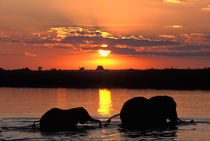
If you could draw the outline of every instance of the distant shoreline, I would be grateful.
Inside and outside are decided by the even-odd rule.
[[[42,71],[20,70],[16,70],[12,71],[4,70],[0,71],[0,87],[22,87],[45,88],[118,88],[141,89],[162,89],[185,90],[210,90],[210,69],[165,69],[161,70],[152,69],[148,70],[88,70],[60,70]]]

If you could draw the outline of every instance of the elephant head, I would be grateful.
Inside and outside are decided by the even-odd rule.
[[[151,98],[150,97],[149,101],[151,108],[151,112],[152,110],[151,116],[157,117],[156,118],[152,120],[158,120],[158,122],[162,125],[166,125],[173,126],[177,125],[178,118],[176,108],[176,103],[172,97],[166,96],[156,96]]]
[[[48,131],[53,130],[71,130],[76,128],[76,126],[78,123],[83,124],[89,121],[94,122],[98,122],[100,127],[101,127],[101,121],[99,120],[93,119],[83,107],[77,107],[79,108],[74,108],[66,110],[58,109],[59,108],[54,108],[46,112],[41,118],[39,122],[40,122],[40,129],[43,130]]]
[[[86,110],[82,107],[76,109],[78,109],[78,113],[79,117],[78,115],[78,121],[80,124],[84,124],[89,121],[92,122],[98,122],[99,123],[99,127],[101,127],[101,121],[96,119],[93,119],[89,114],[87,111],[88,110]]]

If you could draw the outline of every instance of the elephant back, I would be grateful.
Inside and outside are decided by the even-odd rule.
[[[52,109],[48,111],[41,117],[40,122],[40,129],[43,130],[53,130],[68,129],[75,128],[75,127],[78,122],[76,119],[75,115],[75,111],[73,110],[64,110],[57,108],[52,108]]]
[[[145,128],[148,126],[144,124],[147,122],[148,124],[147,119],[148,121],[148,115],[149,111],[148,106],[148,99],[147,99],[143,97],[135,97],[125,102],[125,103],[122,108],[120,114],[121,121],[123,126],[127,128],[133,128],[131,129],[140,128]]]

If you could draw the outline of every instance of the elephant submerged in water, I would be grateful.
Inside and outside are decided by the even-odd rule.
[[[125,102],[121,110],[120,114],[111,117],[107,122],[108,125],[112,118],[120,115],[121,122],[123,127],[129,129],[142,129],[161,128],[174,127],[179,123],[177,122],[182,121],[178,119],[176,108],[176,103],[172,97],[166,96],[156,96],[149,99],[147,99],[143,97],[135,97]]]
[[[68,130],[72,130],[76,129],[76,126],[78,123],[83,124],[89,121],[94,122],[98,122],[100,127],[101,127],[101,121],[96,119],[93,119],[83,107],[77,107],[79,108],[75,108],[64,110],[57,108],[53,108],[45,113],[41,118],[40,121],[35,121],[34,124],[35,126],[35,122],[39,122],[40,124],[40,130],[45,131],[51,131]]]

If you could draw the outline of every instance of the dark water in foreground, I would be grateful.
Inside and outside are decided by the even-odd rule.
[[[0,140],[75,140],[205,140],[210,140],[210,91],[184,91],[162,90],[141,90],[119,89],[64,89],[59,88],[53,89],[39,88],[0,88]],[[118,117],[112,121],[111,125],[107,127],[99,128],[97,124],[91,124],[79,125],[79,129],[73,132],[69,131],[65,132],[48,133],[42,132],[36,129],[32,129],[27,126],[32,124],[32,121],[37,120],[48,110],[53,107],[57,107],[65,109],[82,106],[86,108],[90,115],[103,121],[104,121],[112,115],[119,113],[120,110],[124,102],[129,99],[136,96],[143,96],[149,98],[158,95],[168,95],[173,97],[177,104],[177,111],[180,118],[185,120],[194,119],[198,125],[192,125],[178,126],[178,130],[154,131],[146,131],[142,132],[138,131],[131,131],[125,130],[120,127],[120,120]]]

